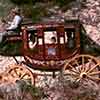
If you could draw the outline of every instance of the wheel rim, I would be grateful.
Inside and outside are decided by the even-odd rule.
[[[32,72],[30,70],[23,66],[17,65],[10,65],[10,67],[8,71],[7,72],[9,76],[10,81],[12,81],[14,83],[18,82],[16,81],[19,80],[24,80],[31,83],[32,84],[34,84],[34,78]]]
[[[100,64],[96,58],[92,56],[88,55],[81,55],[77,56],[72,59],[65,64],[64,69],[63,68],[64,74],[66,74],[71,75],[75,80],[76,81],[80,81],[86,79],[88,79],[94,81],[100,81]]]

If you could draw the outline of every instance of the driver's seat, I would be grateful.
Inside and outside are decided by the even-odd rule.
[[[12,41],[21,40],[21,35],[20,35],[22,23],[23,20],[21,20],[20,23],[19,23],[17,28],[13,30],[12,29],[12,34],[6,35],[4,37],[6,41]],[[8,30],[8,32],[9,32],[9,31]]]

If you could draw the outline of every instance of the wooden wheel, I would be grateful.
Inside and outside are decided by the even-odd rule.
[[[92,56],[88,55],[80,55],[78,56],[77,56],[72,59],[65,64],[64,68],[63,72],[64,70],[64,74],[67,74],[72,76],[75,80],[76,81],[81,81],[87,79],[85,80],[89,79],[88,80],[96,81],[100,81],[100,64],[96,58]]]
[[[8,77],[6,76],[9,76],[5,73],[0,73],[0,84],[4,83],[3,84],[6,82],[8,82]]]
[[[33,75],[31,71],[25,67],[20,65],[11,65],[9,68],[9,70],[7,72],[9,76],[10,82],[11,80],[14,84],[17,80],[24,80],[30,82],[32,85],[34,83],[34,79]]]

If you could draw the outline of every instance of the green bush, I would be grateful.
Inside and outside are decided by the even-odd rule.
[[[74,0],[55,0],[55,3],[59,4],[58,5],[62,7],[62,6],[66,6],[67,5],[73,1],[76,1]]]
[[[25,16],[27,18],[31,18],[33,22],[41,21],[40,20],[40,18],[46,15],[47,11],[46,12],[46,7],[44,6],[42,6],[38,4],[33,6],[31,4],[30,6],[25,4],[25,5],[22,6],[22,10],[23,16]]]
[[[32,4],[33,0],[9,0],[13,3],[19,5],[28,4]]]

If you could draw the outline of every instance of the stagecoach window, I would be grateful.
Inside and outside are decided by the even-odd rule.
[[[34,48],[37,42],[37,33],[32,33],[34,32],[30,33],[29,32],[28,38],[29,44],[29,48],[32,49]]]
[[[44,34],[44,38],[45,44],[50,44],[55,43],[56,45],[57,41],[57,32],[55,31],[45,31]]]
[[[75,30],[73,29],[67,29],[69,30],[65,30],[67,31],[65,32],[67,36],[67,43],[66,43],[68,48],[73,49],[75,46]]]

